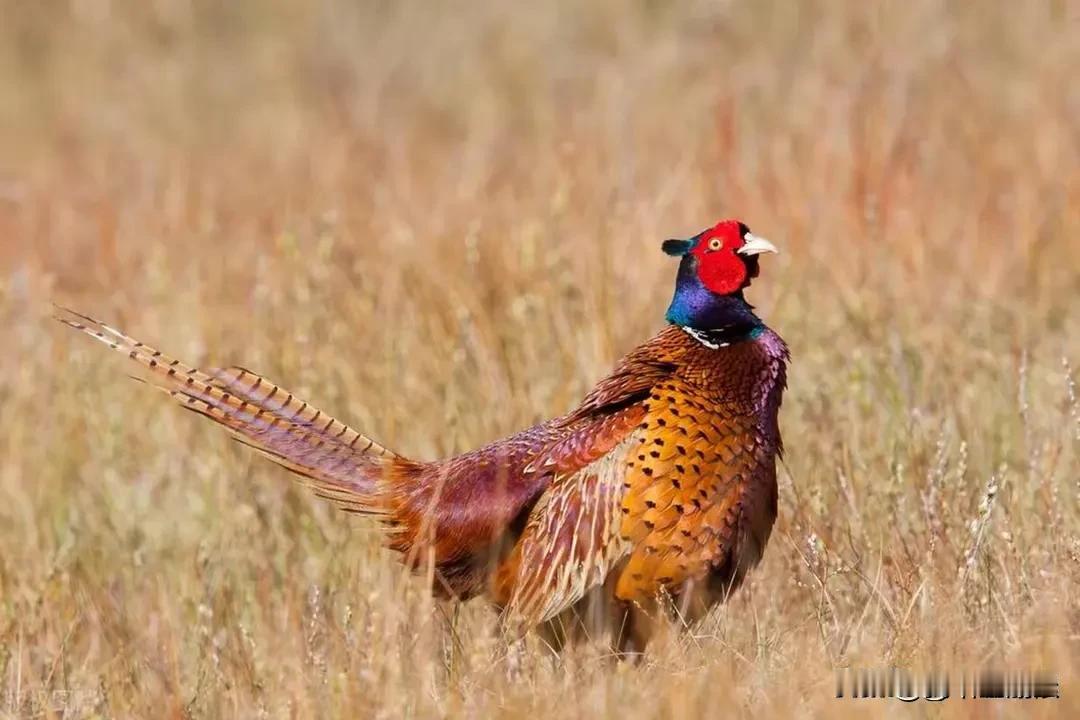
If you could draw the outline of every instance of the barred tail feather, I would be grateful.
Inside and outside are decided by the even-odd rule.
[[[386,485],[395,462],[408,463],[367,437],[258,375],[239,367],[205,371],[184,364],[96,319],[58,306],[56,320],[88,335],[137,362],[147,370],[149,384],[171,396],[186,409],[205,417],[224,427],[239,441],[302,477],[315,493],[352,511],[381,515],[391,512],[385,505]]]
[[[239,365],[223,369],[211,369],[207,371],[212,379],[210,383],[250,403],[258,406],[281,420],[303,427],[325,439],[346,443],[358,442],[358,437],[364,442],[364,455],[388,458],[396,457],[393,453],[370,438],[365,437],[263,377]]]

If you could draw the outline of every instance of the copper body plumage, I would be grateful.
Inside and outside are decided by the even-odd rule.
[[[386,529],[387,545],[418,570],[433,562],[434,593],[459,600],[484,595],[501,610],[508,628],[543,626],[556,643],[608,629],[614,642],[622,649],[642,648],[667,610],[677,609],[679,618],[694,620],[731,591],[760,559],[777,513],[776,461],[782,449],[777,417],[786,375],[787,347],[775,333],[761,324],[727,342],[711,343],[691,328],[672,323],[630,353],[571,412],[474,451],[432,463],[407,460],[253,372],[239,367],[203,370],[189,367],[87,316],[64,310],[60,319],[142,364],[149,382],[188,409],[223,426],[239,440],[299,475],[316,493],[348,510],[378,517]]]

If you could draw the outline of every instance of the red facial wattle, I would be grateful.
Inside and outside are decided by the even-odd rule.
[[[747,264],[736,252],[743,244],[742,228],[737,221],[724,221],[702,234],[691,251],[697,261],[697,274],[703,285],[715,294],[726,295],[736,292],[744,286],[748,278]]]
[[[685,328],[712,329],[737,326],[752,314],[741,292],[759,272],[758,254],[765,252],[774,253],[778,251],[773,244],[759,236],[753,235],[745,225],[736,220],[725,220],[688,239],[673,238],[663,241],[661,248],[666,255],[681,258],[673,298],[666,314],[667,321]]]

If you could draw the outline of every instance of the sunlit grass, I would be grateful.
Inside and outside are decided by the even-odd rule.
[[[1019,717],[1076,715],[1080,584],[1080,181],[1075,80],[1080,41],[1064,4],[826,3],[551,4],[533,8],[432,8],[409,2],[354,8],[352,3],[97,2],[19,3],[0,27],[0,310],[8,345],[0,359],[0,712],[11,716],[194,717],[518,716],[585,717],[886,715],[898,703],[833,699],[833,666],[1047,669],[1062,680],[1062,700],[1000,706]],[[763,563],[737,597],[704,623],[660,642],[641,664],[613,663],[600,645],[553,657],[537,639],[508,648],[483,604],[441,607],[380,548],[377,527],[310,498],[279,471],[124,377],[128,366],[47,319],[53,299],[93,313],[180,357],[217,366],[238,362],[265,374],[404,454],[424,459],[459,452],[566,410],[627,350],[659,329],[676,268],[658,245],[736,215],[778,246],[749,297],[792,348],[778,523]],[[947,716],[978,716],[990,706],[952,699],[940,707]]]

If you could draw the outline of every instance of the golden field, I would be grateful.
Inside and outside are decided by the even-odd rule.
[[[1071,2],[618,2],[519,4],[166,0],[0,0],[0,313],[8,346],[0,356],[0,717],[615,717],[1080,717],[1080,84],[1080,10]],[[731,215],[779,245],[748,295],[794,353],[781,422],[788,452],[780,474],[780,515],[763,563],[738,595],[705,622],[660,641],[640,663],[617,662],[600,643],[555,656],[535,637],[508,647],[484,605],[442,606],[381,547],[377,526],[311,498],[284,473],[124,376],[133,368],[49,319],[52,300],[84,310],[190,362],[253,367],[404,454],[422,459],[457,453],[566,410],[625,352],[661,327],[676,268],[658,243],[693,232]],[[1061,700],[917,702],[834,699],[834,667],[987,668],[1046,670],[1061,682]]]

